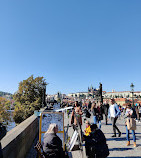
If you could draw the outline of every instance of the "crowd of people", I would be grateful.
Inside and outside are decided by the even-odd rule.
[[[123,109],[122,107],[116,104],[114,99],[111,99],[110,106],[107,101],[103,104],[102,102],[95,103],[97,102],[89,102],[87,105],[85,102],[81,102],[75,101],[73,110],[71,112],[71,117],[70,124],[73,125],[74,130],[76,130],[79,126],[82,131],[82,124],[84,123],[86,126],[85,130],[81,132],[83,140],[84,141],[85,141],[86,154],[88,158],[106,158],[109,154],[109,150],[107,145],[105,136],[101,129],[101,120],[105,119],[105,125],[109,124],[108,123],[108,120],[111,119],[113,131],[113,135],[110,137],[121,137],[122,134],[120,130],[117,126],[116,123],[119,117],[122,115],[125,121],[125,128],[126,132],[127,144],[125,145],[129,146],[130,144],[130,138],[129,134],[130,129],[132,131],[133,139],[133,146],[136,147],[136,137],[135,133],[136,127],[136,121],[140,121],[141,113],[140,114],[141,109],[140,105],[133,107],[132,108],[131,104],[127,104],[126,108]],[[51,126],[44,136],[44,148],[43,146],[44,154],[48,156],[46,157],[53,158],[52,156],[52,155],[56,155],[54,158],[58,158],[58,154],[60,158],[62,158],[66,156],[63,152],[61,141],[60,141],[58,136],[56,135],[57,131],[57,126],[55,125],[51,125]],[[91,122],[87,121],[89,117],[93,117],[93,121]],[[82,121],[82,117],[84,117],[84,122]],[[68,111],[68,116],[70,113],[70,111]]]

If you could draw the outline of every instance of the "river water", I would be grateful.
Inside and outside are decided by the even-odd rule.
[[[11,121],[9,121],[6,129],[7,129],[7,132],[14,128],[15,126],[16,128],[16,124],[13,119],[13,110],[10,110],[8,111],[10,114]]]

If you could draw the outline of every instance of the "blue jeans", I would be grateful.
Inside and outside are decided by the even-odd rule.
[[[126,127],[126,137],[127,141],[130,141],[130,133],[128,129],[127,130],[127,125]],[[133,137],[133,141],[136,142],[136,139],[135,132],[136,131],[132,130],[131,129]]]
[[[99,129],[101,129],[101,120],[98,121],[96,116],[93,116],[94,124],[100,123],[99,124]]]

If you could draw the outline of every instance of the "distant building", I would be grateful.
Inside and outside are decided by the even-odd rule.
[[[100,86],[99,88],[99,89],[98,89],[94,88],[91,84],[91,87],[88,87],[88,92],[84,92],[70,93],[67,95],[70,97],[74,97],[77,98],[75,97],[80,98],[87,98],[85,99],[93,98],[97,98],[98,100],[97,101],[102,99],[98,97],[102,96],[101,95],[101,94],[102,94],[102,95],[106,93],[106,91],[102,91],[102,84],[100,82],[101,87],[101,93],[100,95],[100,91],[99,92]]]
[[[132,103],[132,100],[131,99],[123,98],[115,98],[115,102],[119,105],[124,106],[128,104],[126,103]],[[111,99],[103,99],[104,104],[106,102],[110,104],[111,104]]]
[[[60,93],[58,94],[59,93],[52,95],[47,95],[46,98],[47,103],[48,102],[56,100],[59,98],[62,99],[66,98],[66,94],[62,94]]]
[[[132,93],[129,91],[123,91],[117,92],[114,90],[111,92],[107,92],[104,94],[103,95],[104,98],[131,98],[132,97]],[[135,92],[134,93],[134,97],[139,97],[140,99],[141,95],[141,91],[137,91]]]
[[[84,98],[88,97],[88,92],[78,92],[74,93],[70,93],[66,96],[71,97],[79,97],[77,98],[84,96],[82,97],[86,97]]]

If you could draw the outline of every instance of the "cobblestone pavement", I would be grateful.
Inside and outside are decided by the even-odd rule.
[[[137,139],[137,147],[135,148],[133,147],[133,143],[132,134],[130,134],[131,141],[131,145],[127,147],[126,144],[127,143],[126,138],[126,131],[124,123],[124,121],[121,117],[121,120],[118,119],[117,124],[118,127],[122,133],[122,134],[120,138],[116,137],[118,138],[112,138],[111,135],[113,134],[112,127],[110,123],[110,121],[109,120],[109,125],[105,125],[103,121],[102,124],[103,122],[102,126],[102,130],[104,133],[106,137],[108,146],[109,146],[110,153],[109,157],[113,158],[120,157],[120,158],[127,157],[132,158],[130,157],[135,158],[141,158],[141,124],[139,123],[137,123],[136,137]]]
[[[103,119],[102,123],[102,127],[101,129],[104,133],[106,137],[108,146],[110,151],[110,153],[109,158],[141,158],[141,123],[138,123],[137,121],[137,127],[136,134],[137,142],[137,146],[135,149],[133,146],[132,134],[130,135],[131,139],[131,145],[127,147],[126,144],[127,143],[126,138],[126,130],[124,124],[124,120],[121,118],[117,120],[117,125],[120,130],[122,133],[121,137],[112,138],[113,132],[111,122],[109,119],[108,125],[105,125],[105,121]],[[75,158],[81,158],[83,155],[83,158],[87,157],[86,156],[85,153],[85,149],[83,146],[83,152],[79,151],[81,150],[73,151],[72,153],[72,157]],[[36,152],[34,148],[34,146],[36,143],[38,139],[39,138],[36,138],[33,144],[31,149],[26,158],[36,158]],[[73,133],[73,130],[71,126],[69,129],[68,135],[71,137]],[[65,114],[65,125],[67,125],[67,124],[71,122],[69,121]],[[91,117],[92,118],[88,119],[92,124],[93,122],[93,118]],[[85,126],[85,125],[83,122],[82,130],[84,130]]]

